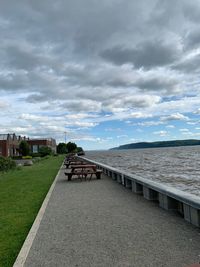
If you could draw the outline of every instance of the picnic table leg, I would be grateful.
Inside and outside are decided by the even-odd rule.
[[[68,181],[71,181],[72,175],[70,174],[68,174]]]
[[[97,179],[101,179],[101,172],[96,172],[96,175]]]

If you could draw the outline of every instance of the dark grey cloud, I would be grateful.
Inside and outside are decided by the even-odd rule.
[[[149,77],[145,79],[145,78],[140,79],[134,84],[138,87],[143,90],[148,91],[160,91],[160,93],[164,90],[165,92],[169,94],[177,91],[177,86],[179,85],[180,81],[177,79],[171,78],[166,76],[165,79],[163,76],[162,78],[160,77],[153,78]]]
[[[200,2],[198,0],[192,1],[188,1],[184,0],[184,4],[182,5],[183,13],[186,19],[190,20],[192,23],[197,24],[200,22],[200,15],[199,17],[200,11]]]
[[[63,104],[60,106],[63,108],[67,110],[67,111],[76,112],[100,112],[101,110],[101,103],[96,101],[89,100],[85,100],[79,99],[81,100],[77,100],[67,101]]]
[[[180,51],[174,47],[170,46],[158,41],[154,41],[156,42],[147,42],[139,45],[135,48],[131,49],[123,47],[117,46],[119,47],[114,47],[110,49],[105,50],[100,54],[103,58],[112,62],[115,64],[120,65],[128,63],[133,63],[134,67],[139,68],[143,67],[145,68],[149,68],[168,65],[168,64],[172,63],[180,57]]]
[[[174,69],[185,73],[186,75],[189,74],[195,75],[195,73],[198,74],[200,69],[200,54],[199,54],[194,57],[190,58],[176,64],[172,67]]]
[[[108,106],[105,100],[110,99],[119,107],[123,104],[128,107],[133,103],[137,107],[147,106],[151,101],[132,100],[129,102],[124,95],[134,96],[143,92],[157,96],[177,94],[177,88],[181,88],[183,93],[182,81],[178,75],[183,74],[185,84],[191,79],[191,71],[195,72],[192,77],[195,82],[199,79],[197,75],[199,60],[197,55],[184,61],[185,53],[191,52],[199,46],[200,39],[198,28],[198,14],[200,5],[197,0],[190,2],[183,0],[174,1],[170,0],[143,0],[139,1],[111,0],[96,1],[92,0],[60,0],[56,1],[50,0],[36,0],[6,1],[0,0],[1,7],[0,12],[0,33],[1,37],[0,50],[0,91],[15,92],[15,91],[29,94],[25,101],[32,103],[59,101],[65,101],[63,108],[70,111],[87,110],[99,110]],[[125,69],[124,64],[131,65]],[[126,100],[117,103],[118,99]],[[193,87],[193,92],[199,90]]]
[[[47,95],[48,94],[33,94],[29,95],[27,98],[26,96],[26,101],[30,103],[38,103],[43,102],[50,101],[52,100],[51,96],[49,99]]]
[[[194,48],[198,48],[200,44],[200,31],[199,27],[197,28],[196,28],[192,31],[191,31],[186,35],[184,40],[185,48],[186,50],[190,50]]]
[[[29,51],[26,51],[26,48],[22,46],[18,47],[15,45],[9,45],[4,50],[6,55],[4,56],[8,59],[7,62],[8,67],[18,69],[31,70],[36,67],[41,65],[43,61],[42,58],[39,58],[38,55],[35,55],[34,50],[30,49]]]
[[[26,91],[29,87],[29,83],[28,79],[27,74],[22,71],[17,71],[13,73],[12,72],[4,73],[5,74],[0,74],[0,90],[6,91],[5,90],[9,91],[13,91],[17,90]]]

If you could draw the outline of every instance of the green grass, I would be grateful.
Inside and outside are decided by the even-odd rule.
[[[60,167],[64,157],[60,156],[58,157],[52,157],[43,160],[29,167],[24,167],[20,170],[15,170],[4,174],[0,174],[0,267],[8,267],[12,266],[30,229],[45,197]]]

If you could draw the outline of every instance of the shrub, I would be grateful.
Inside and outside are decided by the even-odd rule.
[[[22,159],[32,159],[32,156],[22,156]]]
[[[24,162],[24,166],[32,166],[33,164],[32,160],[28,160]]]
[[[22,159],[22,156],[12,156],[12,159],[15,160]]]
[[[16,168],[16,164],[15,161],[10,158],[5,158],[1,156],[0,157],[0,171],[8,171],[8,170]]]
[[[83,148],[81,147],[77,147],[76,152],[82,152],[83,150]]]
[[[32,153],[30,154],[32,157],[33,158],[37,157],[35,158],[40,157],[41,157],[41,154],[39,153]]]
[[[51,148],[50,147],[42,146],[41,148],[40,146],[39,152],[41,155],[41,157],[46,157],[44,156],[52,155],[52,153],[53,153]]]
[[[32,159],[33,163],[37,163],[41,161],[41,157],[35,157]]]

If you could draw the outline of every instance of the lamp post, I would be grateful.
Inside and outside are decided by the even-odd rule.
[[[66,143],[66,131],[64,132],[65,136],[65,145]]]

